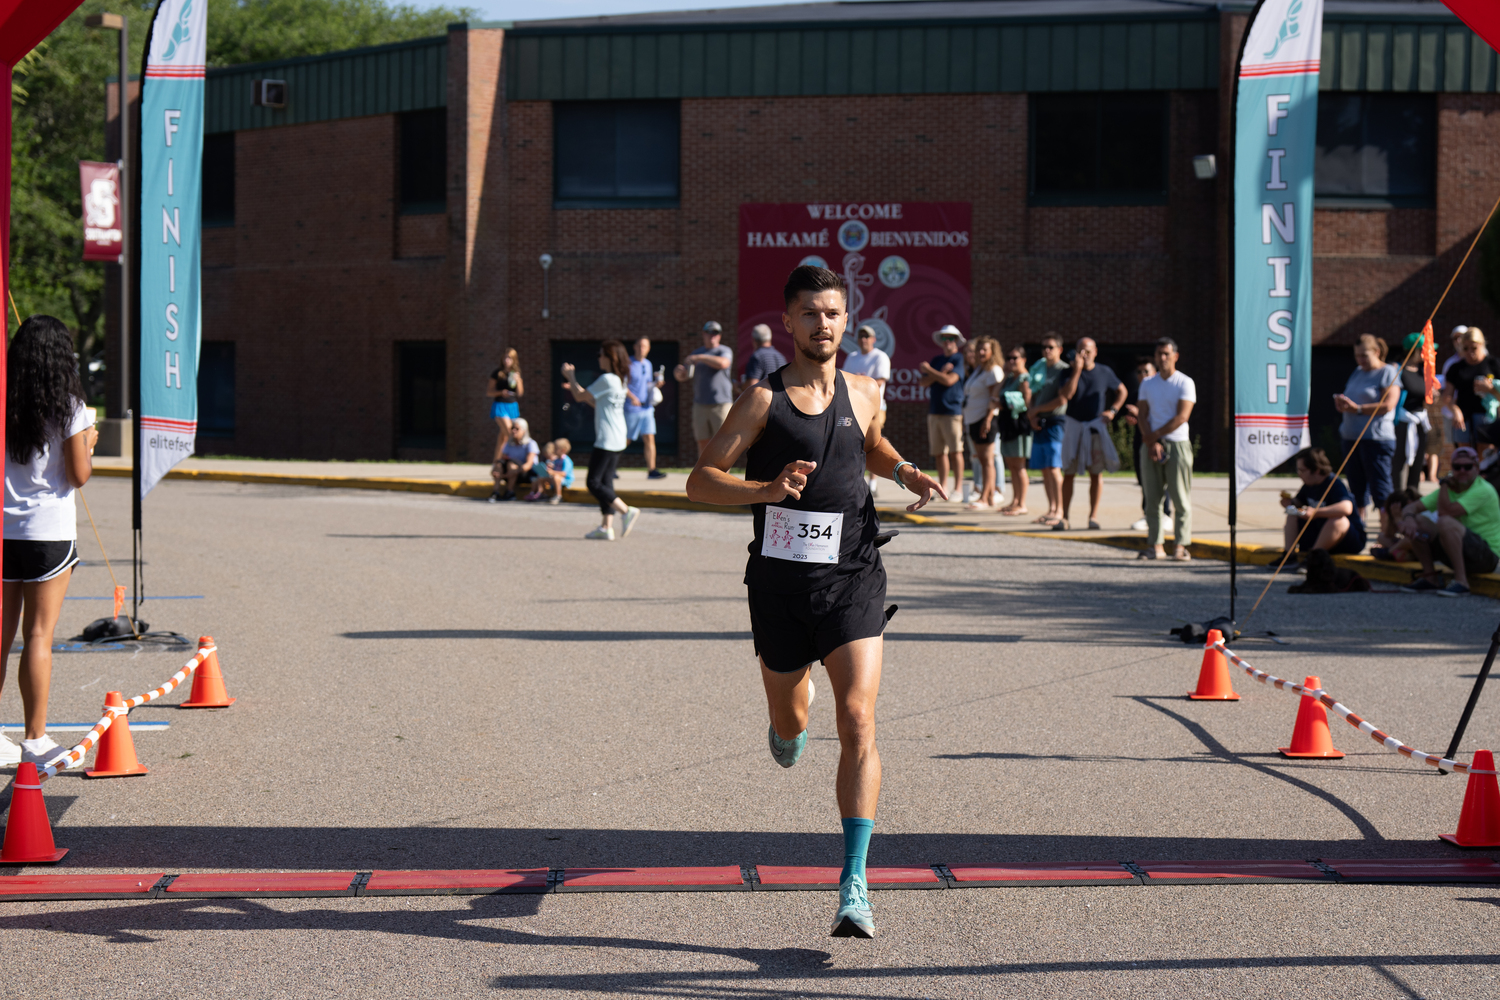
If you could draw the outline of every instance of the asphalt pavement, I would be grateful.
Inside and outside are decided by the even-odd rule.
[[[65,772],[44,788],[69,871],[337,870],[731,864],[840,864],[831,697],[814,703],[808,754],[787,772],[768,759],[764,702],[749,637],[742,575],[750,524],[744,515],[648,510],[628,540],[585,542],[596,511],[425,495],[170,481],[147,497],[144,555],[148,593],[203,600],[149,600],[141,612],[153,627],[215,636],[234,707],[223,711],[176,711],[185,693],[136,709],[131,720],[170,720],[170,728],[134,738],[148,777],[93,781]],[[17,993],[227,997],[608,995],[657,997],[1494,996],[1500,887],[1224,884],[875,892],[876,941],[829,940],[832,892],[0,903],[7,981]],[[1202,654],[1166,632],[1228,611],[1226,565],[1137,563],[1130,551],[1047,539],[904,526],[884,552],[896,614],[889,629],[877,726],[885,780],[869,863],[1449,857],[1465,781],[1401,759],[1336,722],[1341,762],[1283,761],[1297,699],[1239,678],[1240,703],[1186,702]],[[1277,582],[1236,648],[1257,667],[1298,680],[1311,673],[1353,710],[1421,750],[1443,751],[1500,614],[1500,603],[1385,593],[1296,597]],[[97,720],[104,691],[142,692],[167,679],[187,655],[131,651],[57,654],[50,715],[54,723]],[[128,482],[99,479],[86,490],[111,558],[128,558]],[[71,597],[106,597],[111,583],[85,521]],[[1490,692],[1474,716],[1461,756],[1500,743],[1500,694]],[[107,612],[107,601],[68,601],[59,636]],[[20,719],[18,691],[7,681],[0,723]],[[1241,621],[1267,575],[1241,579]]]

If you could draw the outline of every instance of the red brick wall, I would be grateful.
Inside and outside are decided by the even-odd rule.
[[[1047,329],[1113,344],[1140,344],[1171,334],[1183,347],[1183,367],[1200,385],[1199,434],[1213,448],[1225,361],[1218,234],[1224,184],[1197,181],[1190,160],[1220,142],[1220,95],[1210,91],[1172,93],[1168,199],[1165,205],[1085,208],[1027,207],[1026,95],[889,96],[688,100],[682,101],[682,196],[677,209],[553,210],[551,105],[504,101],[500,30],[475,30],[450,35],[448,215],[401,217],[395,213],[395,118],[383,116],[239,133],[237,152],[237,225],[205,232],[205,338],[237,341],[238,432],[232,441],[203,442],[222,451],[294,457],[391,457],[394,447],[394,340],[445,339],[449,358],[448,458],[488,461],[496,436],[482,392],[504,347],[517,346],[529,391],[522,407],[538,437],[551,436],[550,341],[646,335],[690,348],[707,318],[732,326],[736,316],[737,210],[742,201],[961,200],[973,203],[973,329],[1007,343],[1035,343]],[[1420,325],[1500,188],[1500,98],[1488,95],[1440,95],[1437,207],[1383,211],[1320,210],[1315,214],[1314,335],[1317,342],[1346,343],[1365,331],[1395,339]],[[927,451],[922,403],[891,403],[889,435],[902,453],[921,458]],[[1456,285],[1436,322],[1494,324],[1471,270]],[[682,397],[680,454],[663,464],[692,462],[687,393]],[[551,253],[549,319],[542,319],[542,252]]]

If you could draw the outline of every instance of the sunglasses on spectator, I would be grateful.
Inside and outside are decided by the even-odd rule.
[[[1453,471],[1472,471],[1477,467],[1472,463],[1455,463],[1450,466]]]

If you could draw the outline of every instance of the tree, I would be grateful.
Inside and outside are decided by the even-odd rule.
[[[86,364],[103,354],[103,264],[82,261],[82,211],[77,161],[103,159],[105,146],[105,83],[118,72],[116,34],[84,27],[85,17],[100,12],[120,13],[129,20],[132,75],[139,72],[147,32],[156,8],[155,0],[88,0],[17,67],[12,92],[13,121],[11,287],[21,314],[48,313],[61,319],[76,332],[79,351]],[[217,65],[301,56],[442,34],[448,23],[475,16],[470,8],[435,8],[427,11],[377,0],[209,0],[207,63]],[[15,320],[6,303],[6,330],[13,333]]]

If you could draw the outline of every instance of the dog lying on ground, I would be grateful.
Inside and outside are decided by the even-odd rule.
[[[1372,589],[1369,581],[1353,570],[1337,567],[1330,553],[1321,549],[1312,549],[1304,558],[1306,577],[1304,582],[1290,586],[1287,593],[1302,594],[1318,594],[1368,592]]]

